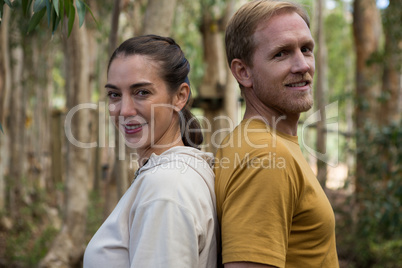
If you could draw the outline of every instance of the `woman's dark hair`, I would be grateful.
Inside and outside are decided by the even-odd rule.
[[[186,83],[190,86],[188,76],[190,69],[190,65],[180,47],[172,38],[153,35],[146,35],[131,38],[123,42],[114,52],[109,60],[108,71],[113,60],[117,57],[123,56],[122,57],[134,55],[144,55],[155,61],[160,62],[161,77],[166,83],[171,94],[176,92],[182,83]],[[186,105],[180,112],[180,125],[182,140],[185,146],[190,146],[196,148],[203,142],[203,136],[201,132],[201,128],[199,122],[189,110],[189,99]],[[189,98],[190,100],[191,91]]]

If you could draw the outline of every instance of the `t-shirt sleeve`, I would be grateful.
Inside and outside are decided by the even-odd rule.
[[[225,190],[225,199],[222,205],[221,231],[222,233],[223,263],[241,261],[254,262],[281,267],[285,266],[286,253],[295,199],[295,191],[286,170],[286,165],[281,165],[274,163],[275,159],[266,153],[252,154],[246,157],[232,172]]]
[[[165,199],[157,199],[143,204],[136,209],[130,229],[130,267],[197,267],[199,255],[199,241],[198,237],[201,232],[200,228],[191,212],[173,200]]]

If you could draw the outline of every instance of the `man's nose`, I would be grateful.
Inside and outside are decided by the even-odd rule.
[[[136,107],[134,99],[132,96],[123,96],[122,99],[120,114],[120,115],[125,117],[134,116],[137,114],[136,109]]]
[[[310,66],[308,60],[304,54],[300,51],[294,55],[294,60],[291,71],[293,72],[291,73],[299,73],[303,74],[309,71],[310,70]]]

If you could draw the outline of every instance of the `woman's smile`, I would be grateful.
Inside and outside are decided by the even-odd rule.
[[[126,134],[134,134],[139,132],[142,131],[143,127],[148,123],[145,123],[141,124],[127,124],[123,125],[124,129]]]

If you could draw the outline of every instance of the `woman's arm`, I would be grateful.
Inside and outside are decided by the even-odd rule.
[[[201,237],[203,232],[190,211],[181,205],[170,199],[157,199],[146,203],[137,208],[133,217],[130,232],[129,254],[130,256],[130,267],[198,267],[199,257],[199,237]]]

